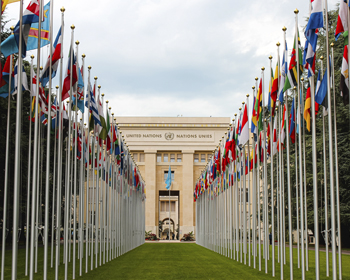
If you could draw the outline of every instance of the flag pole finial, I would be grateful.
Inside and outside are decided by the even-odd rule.
[[[280,44],[278,41],[276,44],[279,48]]]
[[[84,126],[86,126],[86,123],[84,123]]]
[[[109,102],[107,99],[106,101],[107,105]]]
[[[114,113],[112,113],[112,116],[114,116]]]
[[[15,26],[11,26],[10,28],[12,33],[13,33],[14,27]]]
[[[301,81],[304,81],[304,77],[301,77]]]
[[[282,29],[284,32],[288,29],[284,26]]]
[[[234,116],[237,116],[237,113],[235,113]]]
[[[81,44],[80,43],[78,40],[74,43],[77,45]]]
[[[74,23],[72,26],[71,24],[71,29],[74,30],[75,28]]]
[[[62,6],[60,10],[62,13],[65,12],[65,8]]]
[[[40,66],[40,70],[43,70],[43,68],[44,67]]]
[[[258,79],[258,77],[255,77],[256,82]],[[254,88],[255,88],[255,87],[254,86]]]
[[[88,68],[90,71],[92,67],[89,65]]]
[[[239,110],[241,111],[242,108],[240,106]]]
[[[82,54],[82,57],[85,58],[87,56],[84,54]]]
[[[247,94],[246,97],[249,97],[249,94]]]
[[[31,55],[31,59],[34,59],[34,55]]]
[[[269,58],[271,61],[273,57],[270,55]]]
[[[334,43],[333,42],[330,44],[331,48],[333,48],[334,47]]]
[[[243,105],[246,103],[243,101],[242,104]]]
[[[102,88],[100,87],[102,86],[98,85],[98,89]],[[104,96],[104,95],[105,94],[101,95]]]
[[[261,70],[264,71],[265,69],[265,67],[262,67]]]
[[[101,96],[104,97],[104,93],[102,93]]]
[[[295,85],[293,89],[296,90],[297,87]]]
[[[252,86],[253,91],[255,88],[255,86]]]
[[[96,76],[93,78],[96,80],[99,78]]]
[[[322,56],[319,58],[322,60],[325,58]]]
[[[60,88],[58,87],[60,86],[56,85],[56,89]]]
[[[109,107],[109,110],[111,110],[111,107]]]
[[[298,14],[299,12],[298,8],[297,10],[296,8],[294,11],[295,14]]]

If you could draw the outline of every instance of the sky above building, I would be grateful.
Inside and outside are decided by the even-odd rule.
[[[232,117],[246,99],[246,94],[251,94],[249,103],[252,104],[252,87],[255,83],[255,77],[261,77],[261,67],[269,68],[269,55],[273,56],[272,63],[274,69],[277,59],[277,42],[281,43],[281,54],[283,43],[283,25],[287,28],[287,43],[290,51],[295,33],[295,18],[294,11],[297,7],[300,12],[298,17],[301,41],[304,46],[303,28],[306,24],[306,18],[309,14],[309,5],[307,1],[267,0],[262,1],[202,0],[152,0],[117,0],[91,1],[63,0],[54,2],[54,39],[60,26],[61,16],[60,8],[64,6],[66,10],[64,14],[64,72],[66,68],[71,34],[70,25],[75,24],[74,40],[79,40],[79,57],[86,53],[85,66],[91,65],[91,83],[94,76],[99,77],[97,81],[116,116],[211,116],[216,117],[227,116]],[[5,17],[11,21],[6,26],[15,25],[19,16],[19,3],[9,4]],[[328,4],[328,10],[334,9],[339,1],[331,0]],[[46,60],[48,48],[44,46],[42,53],[42,65]],[[268,89],[268,82],[265,82],[265,94]],[[28,6],[29,0],[24,0],[24,6]],[[59,83],[57,77],[53,84]],[[87,74],[84,82],[87,84]]]

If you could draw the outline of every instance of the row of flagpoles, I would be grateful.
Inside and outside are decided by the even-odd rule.
[[[1,51],[6,59],[1,78],[1,96],[8,100],[5,172],[2,236],[1,279],[5,278],[5,249],[9,231],[7,218],[8,214],[8,193],[10,115],[11,96],[17,93],[13,201],[12,257],[11,278],[17,279],[18,253],[18,244],[20,233],[21,196],[26,197],[25,248],[25,269],[23,273],[33,280],[39,262],[43,262],[43,278],[47,280],[49,265],[49,250],[51,254],[51,268],[55,268],[55,279],[61,279],[60,266],[64,263],[64,278],[68,279],[68,266],[72,264],[72,279],[76,278],[77,259],[79,263],[79,275],[81,276],[85,266],[85,273],[115,258],[144,243],[145,213],[145,183],[120,131],[113,114],[98,85],[96,76],[93,86],[90,82],[91,66],[87,67],[87,87],[84,80],[86,68],[84,64],[85,54],[82,55],[82,66],[79,67],[78,51],[79,41],[75,42],[76,47],[74,51],[74,25],[71,26],[70,47],[66,73],[63,78],[63,61],[64,15],[65,9],[61,7],[61,24],[55,41],[53,41],[53,0],[44,6],[43,0],[32,0],[23,13],[23,1],[20,0],[20,20],[12,30],[12,34],[1,44]],[[31,96],[31,111],[29,119],[28,179],[26,192],[21,192],[20,173],[26,171],[21,169],[21,120],[23,108],[22,104],[23,96],[28,89]],[[27,50],[37,49],[37,67],[35,73],[33,65],[34,55],[31,56],[31,74],[29,86],[23,64]],[[41,47],[46,44],[50,44],[49,56],[45,66],[40,67],[41,55]],[[56,86],[56,97],[53,101],[52,80],[58,71],[59,66],[59,86]],[[38,252],[40,236],[44,249],[43,260],[38,259]],[[13,66],[15,53],[19,53],[15,68]],[[84,123],[86,113],[89,125]],[[63,242],[63,258],[60,250]],[[41,179],[44,173],[45,182]]]
[[[249,95],[225,134],[196,182],[194,193],[196,204],[196,233],[197,243],[216,252],[259,269],[265,264],[265,273],[268,273],[268,263],[271,262],[271,275],[276,276],[276,260],[280,265],[280,278],[284,277],[284,267],[289,260],[289,279],[293,279],[294,264],[292,246],[294,230],[297,237],[297,264],[301,271],[301,276],[304,280],[309,267],[309,234],[307,200],[312,199],[315,246],[315,277],[320,280],[319,233],[319,203],[317,179],[316,134],[316,116],[322,104],[324,173],[324,202],[325,228],[324,235],[326,247],[326,276],[330,274],[329,245],[331,246],[332,279],[342,279],[341,237],[340,224],[337,131],[333,53],[333,44],[329,45],[328,18],[327,0],[315,0],[310,2],[310,17],[305,30],[306,44],[304,50],[304,58],[301,50],[298,27],[298,10],[295,10],[295,37],[289,65],[287,63],[286,27],[283,28],[284,39],[282,65],[280,61],[280,43],[277,43],[277,59],[275,75],[272,74],[272,56],[270,56],[270,68],[268,72],[269,90],[265,95],[264,66],[262,69],[260,82],[253,86],[253,102],[251,118],[251,126],[249,130]],[[320,58],[321,67],[316,86],[314,80],[318,31],[322,27],[326,32],[326,59]],[[341,92],[344,104],[349,104],[348,55],[348,45],[344,49],[341,83]],[[347,30],[349,19],[347,2],[341,1],[336,35]],[[312,158],[306,158],[305,127],[312,135]],[[312,165],[312,198],[307,192],[306,165]],[[325,133],[325,117],[328,117],[328,129],[329,135],[328,152]],[[289,259],[286,256],[286,244],[289,240]],[[302,75],[307,68],[308,85]],[[327,68],[321,81],[323,62]],[[291,176],[295,176],[295,186],[291,185]],[[296,218],[296,229],[292,224]],[[294,154],[295,162],[289,157]],[[290,166],[294,166],[293,174]]]

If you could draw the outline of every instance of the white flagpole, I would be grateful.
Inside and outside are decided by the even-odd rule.
[[[251,194],[250,175],[250,163],[251,165],[250,158],[250,142],[249,138],[251,137],[248,137],[248,142],[247,146],[248,154],[247,158],[248,162],[247,166],[248,170],[248,222],[248,265],[251,266]],[[246,95],[247,99],[246,100],[247,112],[249,112],[249,98],[249,94]],[[248,121],[247,119],[248,131],[249,129],[249,113],[248,114]]]
[[[328,72],[327,79],[327,97],[329,113],[328,114],[329,138],[329,151],[330,173],[330,201],[331,213],[332,243],[332,271],[333,279],[337,279],[337,274],[336,245],[336,229],[335,206],[335,198],[334,177],[334,173],[333,150],[333,138],[332,117],[332,113],[331,115],[332,110],[330,84],[330,78],[329,71],[330,73],[329,50],[329,44],[328,21],[328,9],[327,0],[325,0],[325,16],[326,20],[325,24],[326,28],[326,48],[327,68]]]
[[[11,88],[11,84],[12,74],[11,76],[12,68],[12,55],[10,55],[10,66],[9,85],[7,113],[7,118],[6,141],[5,165],[4,192],[3,216],[2,233],[2,247],[1,270],[1,280],[5,279],[4,278],[5,262],[5,253],[6,241],[7,233],[6,235],[7,227],[7,202],[8,180],[8,176],[9,154],[10,146],[9,148],[10,124],[10,110]],[[27,269],[28,257],[28,235],[29,237],[28,228],[28,222],[29,218],[27,213],[27,223],[26,228],[27,226],[26,238],[27,242],[26,243],[26,267]],[[29,160],[30,158],[31,144],[29,141]],[[30,167],[30,163],[28,166],[28,177],[29,179]],[[29,203],[29,194],[28,196],[27,205],[27,210]],[[31,124],[30,126],[30,136],[31,134]],[[13,235],[15,232],[13,229]],[[29,181],[28,184],[29,187]]]
[[[51,175],[50,170],[50,152],[51,144],[50,146],[51,126],[51,105],[52,83],[52,51],[53,45],[52,41],[53,23],[52,25],[53,20],[53,16],[54,0],[51,0],[50,5],[50,29],[49,33],[50,47],[50,54],[49,81],[48,104],[47,129],[47,137],[46,135],[47,140],[46,161],[46,171],[45,194],[45,211],[44,234],[44,273],[43,278],[47,279],[48,252],[48,245],[49,238],[48,240],[49,218],[49,195],[50,179],[49,181]],[[37,76],[37,84],[39,84],[39,76]],[[38,40],[42,40],[39,34],[38,36]],[[41,30],[40,21],[39,22],[39,30]],[[38,48],[38,52],[40,52],[40,48]],[[42,6],[40,10],[42,10]]]
[[[334,43],[331,43],[332,61],[332,75],[333,95],[334,117],[334,135],[335,157],[335,166],[336,188],[336,193],[337,215],[337,219],[338,241],[338,253],[339,275],[339,279],[342,279],[342,253],[341,238],[340,217],[340,210],[339,189],[339,181],[338,160],[338,149],[337,132],[337,128],[336,105],[335,92],[334,71],[334,56],[333,49]]]
[[[34,257],[34,246],[36,233],[35,214],[36,207],[37,203],[36,200],[37,192],[36,194],[38,184],[37,179],[37,170],[33,170],[32,193],[32,205],[31,226],[31,240],[30,263],[30,271],[29,278],[32,280],[34,276],[34,262],[37,260]],[[33,166],[36,167],[38,160],[38,129],[39,123],[38,116],[37,114],[35,118],[34,135],[34,151],[33,155],[34,157],[33,162]],[[36,110],[39,105],[39,84],[38,80],[40,76],[40,50],[41,38],[41,34],[39,31],[38,35],[37,68],[37,78],[36,91],[37,95],[36,102]],[[22,95],[22,80],[21,76],[18,76],[19,85],[17,98]],[[42,1],[40,0],[39,19],[39,24],[38,29],[41,30],[42,10]],[[19,70],[17,75],[21,75],[22,71],[22,60],[20,54],[18,60],[19,59],[18,68]],[[21,49],[22,36],[20,34],[20,39],[19,48]],[[12,276],[13,279],[17,278],[13,271]],[[22,107],[17,103],[17,110]],[[15,225],[12,228],[16,229]],[[22,12],[22,6],[21,8],[21,14]],[[13,250],[17,250],[14,247]],[[19,25],[22,27],[22,24]],[[19,54],[21,53],[20,49]],[[13,261],[14,264],[14,258]]]

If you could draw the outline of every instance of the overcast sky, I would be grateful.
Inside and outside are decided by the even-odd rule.
[[[115,115],[126,116],[199,116],[232,117],[238,110],[247,93],[251,94],[255,76],[260,77],[261,67],[269,68],[269,55],[273,56],[273,68],[275,67],[277,55],[276,42],[283,43],[282,27],[287,26],[287,43],[290,49],[293,44],[295,25],[294,9],[299,8],[299,29],[303,28],[310,9],[306,0],[265,0],[240,1],[226,0],[110,0],[96,1],[86,0],[62,0],[54,2],[54,38],[59,28],[61,16],[60,7],[65,6],[64,68],[66,68],[68,51],[70,40],[70,25],[76,25],[74,40],[80,40],[79,55],[86,53],[86,65],[92,65],[91,76],[98,76],[98,83],[110,104]],[[19,2],[8,6],[6,17],[12,20],[8,26],[16,24],[19,14]],[[328,3],[330,9],[334,9],[338,1],[332,0]],[[301,30],[302,46],[305,38]],[[24,6],[28,6],[29,0],[24,0]],[[43,49],[46,58],[47,48]],[[55,80],[54,85],[59,81]]]

